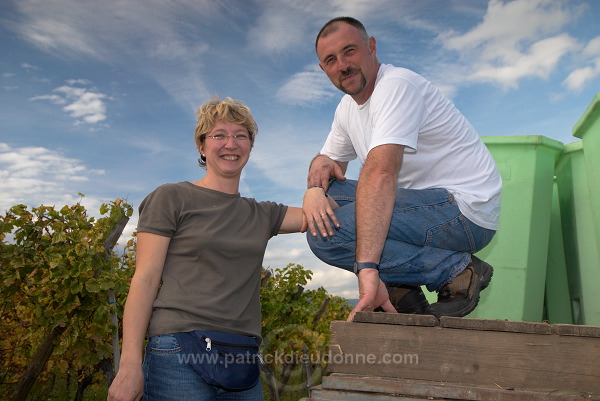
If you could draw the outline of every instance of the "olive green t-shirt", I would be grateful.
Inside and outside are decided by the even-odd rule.
[[[196,330],[206,330],[260,337],[261,329],[261,318],[259,293],[262,262],[268,240],[278,233],[288,206],[269,202],[258,202],[253,199],[224,193],[197,186],[189,182],[161,185],[145,198],[139,208],[140,217],[137,230],[171,238],[163,270],[161,287],[153,304],[153,310],[148,331],[148,336]]]

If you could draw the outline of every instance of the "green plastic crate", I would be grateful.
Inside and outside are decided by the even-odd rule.
[[[585,324],[600,325],[600,296],[597,289],[594,291],[592,287],[600,284],[600,238],[600,180],[597,176],[600,172],[600,92],[594,98],[582,116],[573,128],[573,135],[582,139],[582,144],[588,183],[590,208],[587,215],[591,219],[594,231],[590,229],[586,232],[587,237],[585,241],[587,245],[585,249],[580,246],[581,252],[585,252],[584,258],[590,262],[580,263],[579,268],[580,279],[582,284],[582,301],[581,322]],[[595,239],[595,245],[592,240]]]
[[[598,228],[593,217],[596,207],[591,196],[589,175],[587,171],[584,144],[580,141],[566,145],[556,167],[556,173],[560,207],[567,273],[572,301],[574,324],[600,325],[600,292],[598,288],[600,281],[600,250],[598,244]]]
[[[595,226],[600,232],[600,180],[598,176],[600,173],[600,92],[594,98],[582,116],[573,128],[573,135],[578,138],[582,139],[584,152],[584,156],[587,173],[590,195],[593,208],[591,216],[594,220]],[[596,238],[598,244],[600,248],[600,237],[597,233]]]
[[[555,163],[564,146],[561,142],[542,136],[484,136],[482,138],[495,160],[503,180],[503,186],[499,230],[490,244],[476,255],[494,266],[494,275],[489,287],[481,293],[479,305],[468,317],[487,319],[503,319],[519,321],[542,321],[544,317],[544,305],[546,274],[548,257]],[[428,301],[435,302],[438,295],[425,291]]]
[[[520,321],[542,321],[544,316],[544,302],[546,271],[552,209],[552,199],[555,161],[565,145],[544,136],[490,136],[482,138],[495,160],[503,180],[503,187],[499,230],[490,244],[476,255],[494,266],[494,276],[489,287],[482,292],[479,306],[468,317],[492,319],[504,319]]]
[[[572,308],[567,269],[563,236],[557,180],[555,177],[553,188],[552,208],[546,277],[545,308],[545,320],[552,324],[573,324],[573,319]]]

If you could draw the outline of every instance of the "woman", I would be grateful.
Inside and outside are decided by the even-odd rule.
[[[257,126],[248,108],[238,100],[213,98],[198,109],[195,141],[200,154],[199,164],[207,169],[205,177],[198,181],[163,185],[150,194],[141,204],[138,228],[136,266],[124,312],[123,347],[119,371],[109,390],[108,400],[137,400],[143,396],[148,400],[263,400],[257,355],[261,329],[259,291],[262,262],[268,239],[277,234],[304,231],[302,209],[241,197],[238,191],[241,173],[248,160],[255,138]],[[142,367],[142,348],[147,330],[149,338]],[[219,355],[226,359],[210,359]]]

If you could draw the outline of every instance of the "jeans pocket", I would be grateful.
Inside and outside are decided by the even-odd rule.
[[[148,352],[155,354],[173,354],[181,352],[181,348],[174,335],[170,334],[160,335],[151,337],[148,344]]]
[[[432,247],[456,251],[474,253],[476,250],[476,246],[474,237],[467,220],[462,214],[457,217],[429,229],[427,233],[426,241],[424,245]]]

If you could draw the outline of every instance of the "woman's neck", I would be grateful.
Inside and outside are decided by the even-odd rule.
[[[192,183],[198,186],[203,187],[217,191],[235,195],[239,193],[239,177],[230,179],[222,178],[216,178],[207,175],[202,179]]]

